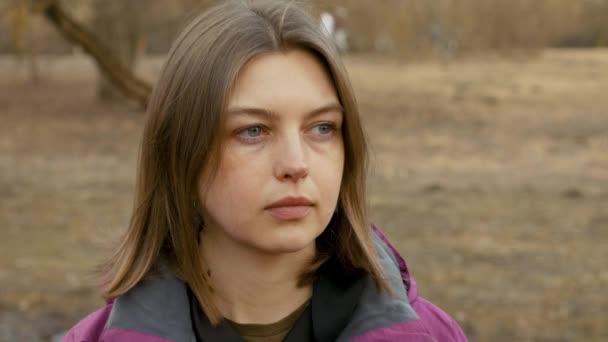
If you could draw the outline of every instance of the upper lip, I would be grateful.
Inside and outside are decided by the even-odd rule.
[[[274,202],[266,207],[266,209],[274,208],[278,207],[297,206],[310,206],[314,203],[305,197],[299,196],[288,196],[282,198],[275,202]]]

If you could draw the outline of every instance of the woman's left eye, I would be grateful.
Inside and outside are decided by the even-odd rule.
[[[328,135],[332,133],[336,130],[336,125],[331,123],[323,123],[317,125],[313,127],[313,130],[318,134],[323,136]]]

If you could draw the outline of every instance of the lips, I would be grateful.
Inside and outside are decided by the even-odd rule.
[[[291,221],[303,219],[310,211],[313,205],[313,202],[304,197],[287,196],[269,205],[265,209],[270,215],[277,219],[287,221]]]

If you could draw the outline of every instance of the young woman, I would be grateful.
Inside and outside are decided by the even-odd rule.
[[[366,144],[353,92],[336,49],[307,14],[292,1],[227,1],[196,18],[175,41],[150,101],[141,149],[134,209],[127,233],[104,270],[103,292],[109,303],[80,322],[66,334],[63,341],[147,341],[466,341],[462,331],[448,315],[418,296],[416,286],[403,260],[378,229],[368,223],[365,202]]]

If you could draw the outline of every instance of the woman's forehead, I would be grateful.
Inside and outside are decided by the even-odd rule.
[[[322,107],[339,104],[338,96],[332,79],[323,63],[312,53],[299,49],[295,49],[284,52],[276,52],[260,55],[245,65],[242,69],[229,95],[228,106],[228,112],[233,108],[262,108],[270,111],[279,112],[283,109],[298,107],[308,112],[314,111]]]

